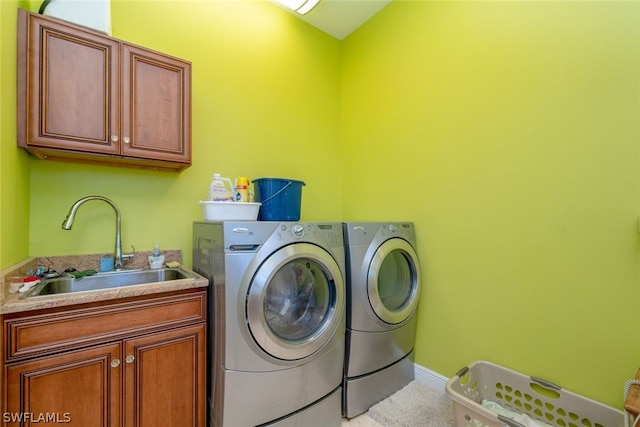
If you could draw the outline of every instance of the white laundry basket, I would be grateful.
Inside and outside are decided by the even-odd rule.
[[[520,423],[486,409],[481,404],[483,400],[492,401],[511,411],[523,414],[553,426],[562,427],[625,427],[625,416],[622,411],[565,390],[556,385],[534,377],[530,377],[486,361],[476,361],[461,370],[449,380],[446,386],[446,393],[453,401],[454,412],[456,427],[500,427],[504,426],[523,427]]]

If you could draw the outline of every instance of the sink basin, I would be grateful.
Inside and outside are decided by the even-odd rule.
[[[112,272],[98,273],[92,276],[87,276],[77,279],[69,275],[44,280],[30,290],[21,295],[20,298],[27,298],[47,296],[66,293],[73,293],[109,289],[144,284],[184,279],[196,279],[197,275],[180,268],[160,268],[162,269],[121,271]]]

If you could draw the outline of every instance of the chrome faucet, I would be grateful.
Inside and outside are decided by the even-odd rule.
[[[123,258],[130,259],[133,255],[131,254],[123,255],[122,251],[121,234],[121,216],[120,211],[116,204],[108,198],[100,196],[87,196],[80,199],[73,204],[62,225],[62,228],[66,230],[71,230],[77,209],[84,203],[91,200],[100,200],[106,202],[114,209],[116,216],[115,259],[114,270],[123,270]]]

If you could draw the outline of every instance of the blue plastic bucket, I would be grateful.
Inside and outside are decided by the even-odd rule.
[[[265,221],[297,221],[300,219],[302,186],[306,185],[303,181],[281,178],[260,178],[253,180],[255,196],[255,201],[261,203],[258,215],[258,220]]]

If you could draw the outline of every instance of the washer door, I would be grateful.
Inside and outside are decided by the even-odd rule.
[[[367,281],[368,295],[371,306],[379,319],[388,324],[398,324],[408,319],[415,309],[418,303],[420,281],[418,257],[412,246],[405,239],[395,238],[386,241],[377,249],[370,264]]]
[[[326,344],[333,336],[340,323],[344,305],[344,285],[340,268],[334,258],[326,251],[315,245],[306,243],[297,243],[277,250],[261,265],[253,278],[248,291],[246,303],[246,317],[249,329],[256,343],[267,353],[275,358],[287,360],[298,360],[312,355]]]

